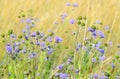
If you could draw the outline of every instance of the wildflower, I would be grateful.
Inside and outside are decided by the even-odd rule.
[[[98,74],[94,73],[93,78],[97,79],[98,78]]]
[[[70,24],[74,24],[75,22],[75,20],[74,19],[70,19]]]
[[[98,29],[98,34],[101,38],[105,38],[105,36],[103,32],[99,30]]]
[[[31,35],[32,37],[36,37],[36,33],[34,31]]]
[[[72,63],[72,58],[68,58],[67,62],[65,63],[69,64]]]
[[[104,49],[100,49],[99,47],[98,51],[102,53],[100,54],[104,54],[105,50]]]
[[[67,1],[66,6],[70,6],[70,3],[68,2]]]
[[[99,59],[100,61],[104,61],[106,57],[104,56],[99,56]]]
[[[92,28],[90,28],[92,27],[88,27],[88,32],[94,32],[96,30]]]
[[[78,7],[78,5],[79,4],[75,3],[74,2],[73,7]]]
[[[92,62],[95,63],[96,61],[96,59],[94,58],[92,58]]]
[[[111,63],[111,67],[114,69],[115,68],[115,64],[113,63]]]
[[[82,46],[82,44],[77,44],[76,47],[76,51],[78,51]]]
[[[16,35],[12,34],[11,35],[10,34],[11,38],[16,38]]]
[[[52,42],[52,37],[49,36],[47,39],[48,42]]]
[[[63,65],[61,63],[58,67],[59,70],[62,70],[63,69]]]
[[[55,37],[55,42],[58,43],[62,42],[62,38],[58,37]]]
[[[53,48],[50,48],[48,51],[49,56],[53,51]]]
[[[26,23],[31,23],[31,19],[29,18],[27,18],[26,21]]]
[[[7,44],[6,47],[6,51],[9,53],[13,52],[11,51],[13,50],[11,45],[9,44]]]
[[[105,30],[109,30],[109,26],[105,26],[104,28]]]
[[[68,78],[68,74],[62,73],[60,73],[60,77],[61,79],[65,79]]]
[[[79,69],[78,68],[75,72],[75,73],[79,73]]]

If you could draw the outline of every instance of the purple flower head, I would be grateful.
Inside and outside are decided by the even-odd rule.
[[[53,48],[50,48],[47,53],[50,55],[53,51]]]
[[[104,54],[105,50],[104,49],[100,49],[99,47],[98,51],[102,54]]]
[[[92,62],[95,63],[96,62],[96,58],[92,58]]]
[[[66,17],[69,15],[66,13],[64,13],[63,16]]]
[[[9,53],[11,53],[13,49],[11,45],[9,44],[7,44],[6,47],[6,51]]]
[[[78,5],[79,4],[75,3],[71,6],[76,7],[78,7]]]
[[[105,30],[109,30],[109,26],[105,26],[104,28]]]
[[[42,47],[46,47],[46,43],[44,42],[40,42],[40,44]]]
[[[100,37],[101,38],[105,38],[105,36],[103,32],[99,30],[98,29],[98,34]]]
[[[66,6],[69,6],[72,5],[68,2],[67,1]]]
[[[79,73],[79,69],[78,68],[75,72],[75,73]]]
[[[96,38],[97,34],[96,30],[95,32],[94,30],[92,33],[95,38]]]
[[[61,63],[58,67],[59,70],[62,70],[63,69],[63,65]]]
[[[48,42],[52,42],[52,37],[49,36],[47,39]]]
[[[40,42],[36,42],[36,45],[40,45]]]
[[[71,57],[69,58],[68,59],[66,63],[68,64],[72,63],[72,58]]]
[[[36,33],[34,31],[31,35],[32,37],[36,37]]]
[[[104,61],[106,57],[104,56],[99,56],[99,59],[100,61]]]
[[[93,78],[97,79],[99,75],[95,73],[94,72]]]
[[[11,35],[10,34],[11,38],[16,38],[16,35],[12,34]]]
[[[74,19],[70,19],[70,24],[74,24],[75,22],[75,20]]]
[[[90,28],[92,27],[88,27],[88,32],[94,32],[96,30],[92,28]]]
[[[101,42],[99,41],[95,46],[96,50],[97,48],[98,50],[101,45]]]
[[[76,51],[78,51],[82,46],[82,44],[77,44],[76,47]]]
[[[115,68],[115,64],[113,63],[111,63],[111,67],[114,68]]]
[[[28,30],[30,30],[30,26],[28,26],[24,27]]]
[[[60,77],[61,79],[65,79],[68,78],[68,74],[62,73],[60,73]]]
[[[62,38],[61,38],[57,36],[55,38],[55,42],[58,43],[62,42]]]
[[[31,23],[31,19],[29,18],[27,18],[26,21],[26,23]]]
[[[109,41],[108,44],[111,45],[113,44],[112,41]]]

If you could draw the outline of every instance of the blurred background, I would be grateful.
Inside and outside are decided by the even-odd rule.
[[[114,42],[113,43],[115,46],[120,43],[120,0],[0,0],[0,34],[4,33],[6,34],[9,29],[14,29],[16,34],[21,32],[22,27],[20,25],[18,15],[19,17],[19,13],[22,9],[27,15],[27,11],[31,9],[32,9],[32,16],[39,18],[39,22],[36,26],[35,29],[38,29],[43,31],[46,32],[50,29],[54,28],[54,22],[56,21],[60,21],[60,15],[66,13],[69,15],[67,18],[65,23],[64,24],[60,24],[56,27],[60,27],[58,31],[57,29],[57,35],[62,36],[65,40],[69,34],[65,34],[65,32],[69,32],[68,33],[72,32],[75,27],[75,25],[70,25],[69,22],[70,18],[72,18],[76,19],[79,15],[83,16],[87,16],[90,21],[90,23],[94,23],[97,20],[99,20],[103,22],[103,24],[110,26],[111,30],[112,29],[111,33],[112,33],[110,40]],[[1,59],[3,55],[5,51],[4,43],[3,45],[2,40],[2,39],[0,36],[0,57]],[[78,5],[79,6],[75,9],[71,6],[67,7],[65,4],[69,2],[72,6],[73,3],[77,3]],[[68,44],[68,41],[64,41],[65,44]],[[116,47],[113,48],[113,54],[114,52],[114,51]],[[103,28],[102,26],[101,28]]]

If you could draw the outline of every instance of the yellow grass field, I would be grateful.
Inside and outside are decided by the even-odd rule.
[[[35,28],[41,30],[46,31],[53,28],[54,24],[54,21],[59,21],[60,15],[64,13],[68,13],[69,15],[67,18],[67,22],[63,24],[58,26],[59,28],[59,30],[57,30],[57,34],[65,38],[67,38],[67,35],[63,33],[67,32],[66,31],[70,32],[76,27],[69,24],[69,19],[75,17],[73,18],[77,18],[79,15],[83,16],[87,16],[89,20],[91,20],[90,24],[91,23],[95,22],[97,20],[101,20],[105,25],[109,25],[112,30],[112,34],[110,36],[110,40],[114,41],[113,42],[113,44],[117,45],[117,43],[120,43],[120,0],[0,0],[0,34],[4,33],[8,33],[7,32],[10,28],[14,29],[16,33],[20,33],[22,27],[19,26],[19,21],[18,16],[20,11],[22,10],[26,12],[26,14],[28,10],[31,9],[33,10],[33,16],[34,16],[40,19],[40,21]],[[78,3],[78,8],[76,8],[73,12],[72,9],[70,7],[66,7],[66,3],[68,2],[73,3]],[[2,38],[0,38],[0,58],[2,57],[5,50],[4,44],[2,42]],[[65,44],[70,44],[66,41],[64,41]],[[113,49],[114,51],[114,48]]]

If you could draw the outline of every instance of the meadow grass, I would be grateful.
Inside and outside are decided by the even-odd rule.
[[[16,60],[11,59],[6,53],[6,43],[11,42],[10,39],[9,35],[6,36],[6,40],[5,45],[2,41],[5,39],[1,38],[0,41],[0,54],[1,62],[3,62],[3,68],[1,63],[1,71],[5,71],[1,74],[0,78],[4,73],[4,75],[3,79],[13,79],[16,75],[17,79],[23,79],[28,77],[28,79],[57,79],[61,78],[60,75],[65,76],[63,75],[68,76],[69,74],[69,78],[66,77],[66,79],[88,79],[88,78],[92,79],[88,76],[94,76],[94,79],[99,79],[97,75],[101,76],[105,75],[111,79],[115,79],[117,77],[115,76],[120,76],[119,63],[120,59],[119,58],[119,54],[117,54],[120,50],[116,47],[119,45],[120,41],[120,35],[119,37],[120,31],[120,23],[119,25],[120,19],[120,0],[92,0],[94,1],[88,0],[60,0],[62,1],[56,0],[36,0],[32,1],[28,0],[26,1],[22,0],[16,1],[18,0],[1,0],[0,3],[0,34],[4,34],[6,35],[10,29],[13,29],[14,33],[15,34],[19,36],[21,33],[22,29],[24,29],[25,24],[20,22],[22,19],[17,17],[23,15],[24,13],[26,18],[31,18],[31,16],[37,18],[38,21],[35,26],[32,30],[31,32],[36,31],[44,32],[48,37],[50,33],[55,32],[51,39],[55,39],[53,43],[47,43],[46,41],[42,41],[54,48],[54,53],[50,55],[50,56],[46,54],[46,51],[39,50],[38,46],[32,45],[30,44],[32,39],[32,42],[35,42],[35,39],[31,38],[30,39],[25,45],[23,43],[22,46],[30,47],[27,50],[33,51],[35,47],[35,52],[39,52],[39,54],[32,60],[26,59],[29,55],[29,53],[28,52],[26,56],[20,53]],[[97,30],[101,30],[105,33],[105,37],[104,39],[98,38],[94,40],[93,36],[91,39],[91,34],[88,33],[88,27],[92,26],[97,21],[95,20],[103,22],[92,27],[92,29],[97,27]],[[101,47],[105,49],[105,54],[100,54],[96,49],[92,48],[93,44],[97,45],[99,40],[103,43]],[[78,23],[78,17],[81,17],[80,16],[88,18],[84,20],[83,19],[79,21],[85,23],[85,27],[81,27],[82,25]],[[76,3],[79,5],[76,7],[70,6],[66,6],[67,1],[68,2],[72,4]],[[104,29],[105,26],[109,26],[110,33]],[[65,12],[68,16],[64,18],[66,19],[61,19],[61,18]],[[112,47],[105,43],[109,42],[112,41]],[[71,63],[67,64],[66,63],[69,58]],[[85,41],[84,37],[88,37],[88,41]],[[56,43],[56,39],[59,40],[60,44]],[[105,56],[105,60],[99,58],[102,57]],[[47,61],[43,60],[47,57],[48,57]],[[58,22],[58,24],[54,24],[54,22]],[[37,65],[37,69],[33,68]],[[59,77],[55,77],[57,73],[59,76],[57,75]],[[54,37],[59,36],[58,39]],[[11,76],[7,75],[9,72]],[[73,24],[69,21],[72,20]],[[51,30],[53,32],[48,32],[48,30],[50,31]],[[72,35],[73,32],[75,32],[75,36],[74,34]],[[79,45],[79,44],[83,45],[83,47]],[[22,57],[24,59],[19,59]],[[32,9],[32,13],[30,13],[31,11]],[[62,38],[62,42],[60,41]],[[112,62],[112,66],[111,68],[111,64]],[[113,67],[115,64],[115,68]],[[75,24],[74,22],[75,19]],[[29,76],[28,74],[29,71]],[[68,74],[63,74],[66,73]],[[28,76],[25,75],[27,74]],[[105,78],[100,78],[103,79]]]

